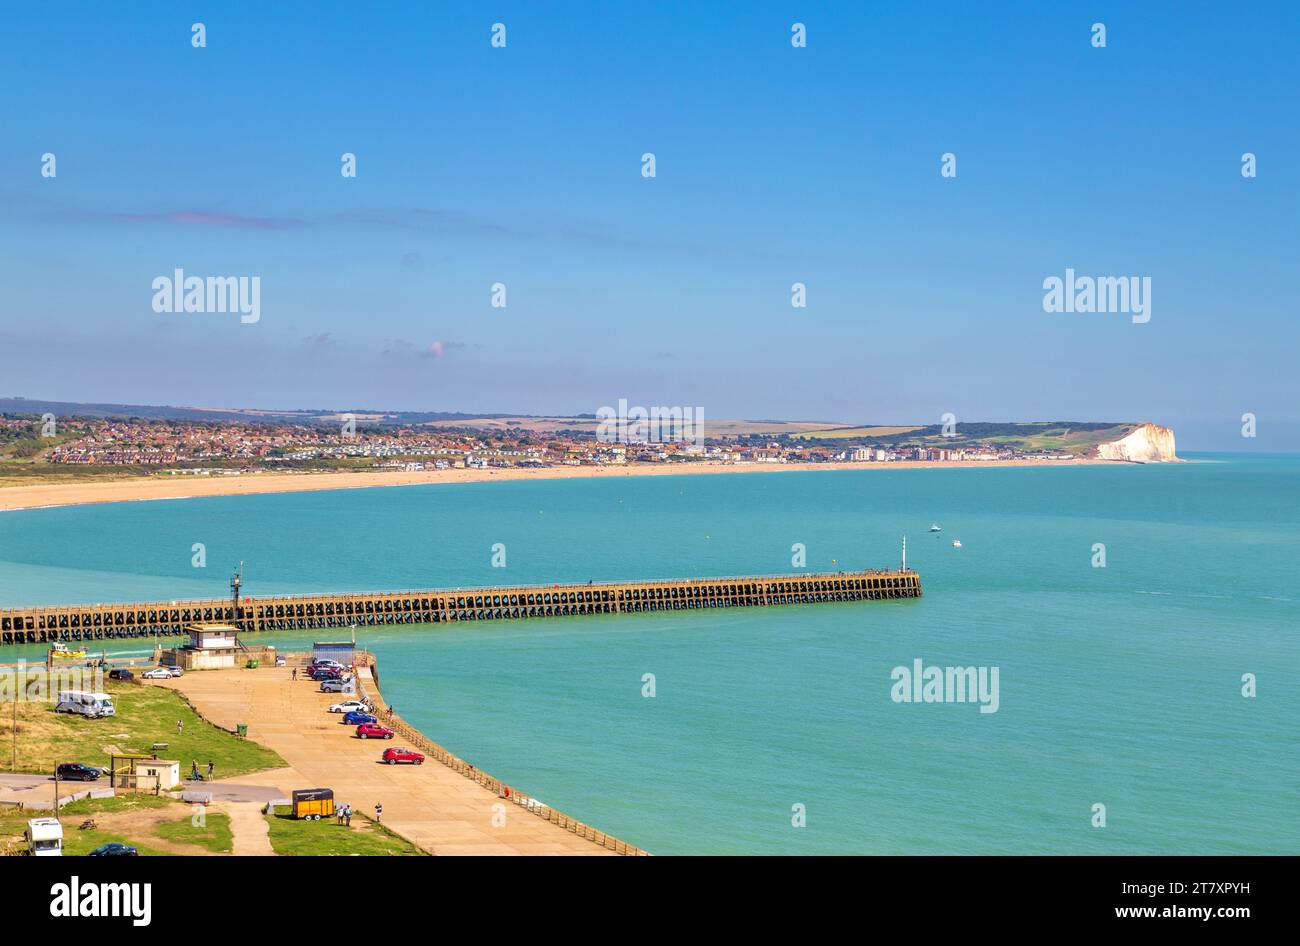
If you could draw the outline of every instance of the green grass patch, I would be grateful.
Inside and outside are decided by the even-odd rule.
[[[278,754],[250,740],[242,739],[203,720],[178,693],[165,687],[106,681],[106,691],[113,696],[118,715],[104,719],[90,719],[72,714],[55,714],[53,702],[21,703],[18,709],[18,772],[51,773],[58,764],[73,761],[107,768],[109,752],[148,753],[153,743],[167,743],[167,749],[158,751],[161,758],[179,760],[182,778],[188,775],[193,761],[205,775],[208,762],[214,763],[216,778],[227,778],[287,765]],[[0,710],[0,744],[8,745],[11,735],[10,706]],[[8,771],[9,757],[6,751],[0,763]],[[183,724],[183,733],[177,733],[177,720]]]
[[[352,828],[339,826],[333,818],[316,821],[297,820],[292,817],[290,808],[281,806],[268,816],[270,841],[276,855],[297,856],[386,856],[422,856],[424,852],[384,827],[354,816]]]
[[[176,805],[179,810],[182,804],[165,797],[126,795],[119,797],[99,799],[84,799],[67,804],[62,808],[59,816],[64,828],[64,853],[68,856],[84,855],[106,843],[115,842],[136,847],[140,856],[166,856],[167,852],[161,851],[115,832],[96,828],[82,830],[79,826],[83,821],[103,815]],[[0,852],[9,849],[16,851],[26,850],[22,840],[29,818],[50,817],[53,812],[34,809],[20,810],[15,807],[0,807]]]
[[[65,824],[64,849],[64,856],[84,856],[106,843],[117,842],[136,848],[139,856],[172,856],[167,852],[158,850],[121,835],[93,830],[79,830],[74,826],[70,829]]]
[[[184,818],[176,821],[163,823],[157,826],[156,833],[160,837],[173,842],[195,844],[215,853],[230,853],[233,848],[233,836],[228,815],[218,812],[206,812],[203,826],[194,825],[191,818]]]
[[[78,817],[83,818],[101,814],[112,814],[168,807],[179,803],[170,797],[128,793],[108,798],[85,798],[65,804],[61,809],[60,817],[64,819]]]

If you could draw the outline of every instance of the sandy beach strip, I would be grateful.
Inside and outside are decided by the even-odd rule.
[[[0,488],[0,511],[101,503],[381,487],[533,480],[638,477],[642,476],[836,471],[961,468],[1070,467],[1085,465],[1128,465],[1106,460],[1023,460],[999,461],[911,461],[844,463],[730,464],[699,462],[680,464],[612,466],[559,466],[539,468],[463,469],[412,471],[364,471],[289,473],[262,472],[227,475],[160,474],[111,480],[21,485]]]

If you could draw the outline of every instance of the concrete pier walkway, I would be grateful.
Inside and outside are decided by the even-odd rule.
[[[394,740],[362,740],[355,737],[355,727],[341,724],[341,715],[326,712],[329,705],[349,697],[319,693],[316,682],[290,679],[290,668],[263,667],[255,670],[235,669],[189,673],[178,679],[147,684],[172,687],[184,693],[202,715],[218,725],[233,729],[239,722],[248,724],[250,738],[278,752],[292,768],[242,777],[241,781],[273,783],[287,798],[293,789],[324,787],[333,789],[337,803],[350,803],[354,809],[373,818],[375,803],[383,803],[383,823],[433,855],[607,855],[613,852],[498,798],[496,794],[430,758],[422,765],[384,765],[379,760],[385,748],[401,744],[400,737]]]

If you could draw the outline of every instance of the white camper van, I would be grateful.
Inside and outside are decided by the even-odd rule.
[[[58,819],[48,817],[29,820],[25,835],[28,853],[33,856],[62,856],[63,829]]]
[[[115,708],[110,694],[79,690],[63,690],[58,692],[58,701],[54,710],[60,713],[76,713],[90,718],[115,717]]]

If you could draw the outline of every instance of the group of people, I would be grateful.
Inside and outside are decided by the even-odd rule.
[[[337,822],[340,826],[351,827],[351,820],[353,813],[353,809],[350,803],[343,803],[336,806],[335,810]],[[375,823],[382,823],[382,818],[383,808],[382,803],[375,803]]]
[[[202,779],[197,762],[197,760],[192,760],[191,781],[197,781]],[[213,780],[215,767],[213,761],[207,762],[207,771],[206,780],[209,781]]]

